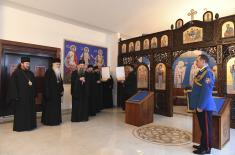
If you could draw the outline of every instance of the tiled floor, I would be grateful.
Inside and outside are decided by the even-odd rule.
[[[149,143],[136,138],[132,135],[132,131],[137,127],[124,123],[125,114],[119,109],[114,108],[114,109],[105,110],[95,117],[90,118],[89,122],[81,123],[70,123],[70,115],[63,115],[63,124],[59,126],[53,127],[43,126],[38,121],[38,129],[28,132],[12,132],[12,122],[8,123],[0,123],[0,155],[190,155],[192,151],[192,144],[177,146],[166,146]],[[154,123],[156,124],[174,127],[192,132],[192,127],[191,117],[175,114],[172,118],[156,115],[154,117]],[[212,150],[212,154],[219,155],[235,155],[235,130],[231,129],[231,135],[230,142],[224,147],[222,151],[214,149]]]
[[[188,106],[173,106],[173,111],[175,114],[179,114],[188,116],[192,116],[192,113],[189,113],[187,107]]]

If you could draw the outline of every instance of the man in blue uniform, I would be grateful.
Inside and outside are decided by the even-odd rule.
[[[191,97],[191,107],[196,110],[196,112],[201,132],[201,139],[200,144],[199,146],[195,145],[192,146],[197,150],[193,151],[194,154],[210,154],[211,150],[212,140],[212,112],[216,110],[216,106],[213,99],[212,94],[213,89],[214,85],[214,77],[213,73],[209,67],[208,64],[209,60],[207,56],[203,54],[202,54],[197,57],[196,62],[197,67],[200,69],[197,75],[195,76],[194,81]]]

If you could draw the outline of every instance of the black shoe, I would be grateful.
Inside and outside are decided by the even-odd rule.
[[[211,152],[211,150],[210,149],[206,150],[204,150],[198,149],[192,152],[195,154],[210,154]]]
[[[201,149],[200,145],[193,145],[193,148],[197,149]]]

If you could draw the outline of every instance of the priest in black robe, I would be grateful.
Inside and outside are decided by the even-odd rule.
[[[93,100],[94,98],[94,104],[96,105],[96,109],[97,113],[101,111],[103,107],[103,93],[101,79],[100,68],[97,67],[99,66],[94,66],[94,83],[95,81],[94,86],[94,95],[95,93]]]
[[[132,69],[135,67],[128,67],[128,69],[125,69],[126,78],[124,82],[123,80],[123,102],[122,109],[125,110],[125,101],[127,100],[137,92],[137,75],[136,70]]]
[[[52,60],[52,67],[48,69],[47,70],[45,74],[44,85],[44,91],[43,98],[44,96],[43,104],[42,117],[41,121],[44,125],[48,125],[53,126],[61,124],[62,120],[61,111],[61,97],[63,96],[64,90],[63,85],[63,81],[61,77],[60,65],[61,65],[59,57]]]
[[[71,121],[74,122],[79,122],[88,121],[89,114],[87,98],[87,86],[85,76],[85,62],[84,60],[80,60],[76,70],[72,72],[71,79],[71,86],[72,104],[72,112]]]
[[[113,86],[113,79],[111,75],[110,74],[110,78],[105,81],[102,81],[103,89],[103,108],[112,108],[113,106],[113,92],[112,94]]]
[[[14,119],[13,130],[16,131],[27,131],[35,129],[37,125],[36,122],[36,113],[35,100],[36,94],[35,83],[35,79],[34,75],[29,69],[30,62],[30,58],[28,57],[21,57],[21,62],[10,78],[9,86],[7,92],[7,103],[13,104],[14,110]]]
[[[85,80],[86,78],[87,93],[88,101],[87,99],[89,110],[89,115],[91,116],[95,116],[96,114],[96,101],[94,100],[95,94],[94,92],[95,88],[94,89],[95,85],[95,81],[94,76],[93,65],[89,64],[91,65],[87,65],[89,66],[87,67],[85,75],[86,75]]]

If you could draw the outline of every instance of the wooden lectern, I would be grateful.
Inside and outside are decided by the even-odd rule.
[[[214,113],[212,119],[213,137],[212,147],[218,149],[222,149],[222,148],[230,139],[230,114],[231,98],[224,98],[223,103],[222,102],[221,107],[218,113]],[[193,113],[193,142],[198,143],[200,143],[200,138],[201,136],[200,129],[197,118],[196,113]],[[216,104],[218,104],[217,102]],[[216,100],[215,101],[216,103]]]
[[[125,105],[126,117],[126,123],[137,126],[140,126],[151,123],[153,122],[154,104],[154,93],[152,92],[144,91],[140,91],[125,102],[126,106]]]

